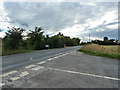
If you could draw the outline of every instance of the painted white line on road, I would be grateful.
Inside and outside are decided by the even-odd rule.
[[[6,73],[1,76],[4,77],[5,77],[11,74],[16,73],[18,72],[16,71],[12,71],[7,73]]]
[[[47,61],[49,61],[59,58],[68,54],[69,53],[66,53],[61,55],[51,58],[47,59]]]
[[[50,61],[59,57],[54,57],[46,60],[49,61]]]
[[[46,61],[42,61],[36,64],[41,64],[46,63]]]
[[[1,83],[0,81],[0,86],[1,88],[4,84],[5,86],[5,83]]]
[[[29,74],[27,71],[23,71],[25,72],[21,72],[20,77],[23,77]]]
[[[66,53],[61,56],[64,56],[68,54],[70,53]]]
[[[50,61],[58,58],[64,56],[68,54],[69,53],[66,53],[58,56],[56,56],[52,58],[47,59],[46,61],[42,61],[36,64],[43,64],[47,62],[48,61]]]
[[[24,68],[28,69],[36,66],[38,65],[29,65]]]
[[[20,78],[25,76],[29,74],[27,71],[23,71],[25,72],[20,72],[22,73],[18,76],[10,78],[10,80],[14,81],[20,79]]]
[[[60,71],[70,73],[83,75],[95,77],[107,79],[114,80],[118,80],[116,81],[120,80],[119,78],[115,78],[106,76],[101,76],[92,74],[79,72],[74,71],[64,70],[58,69],[50,68],[48,68],[53,70]]]
[[[45,68],[42,66],[37,66],[37,67],[30,69],[33,70],[37,70]]]
[[[13,80],[11,81],[14,81],[20,79],[20,77],[14,77],[9,79]]]

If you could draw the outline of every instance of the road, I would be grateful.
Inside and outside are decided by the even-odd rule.
[[[76,50],[80,48],[79,46],[75,47],[70,47],[55,49],[43,50],[27,53],[17,54],[13,55],[3,56],[2,59],[2,71],[3,73],[6,72],[13,70],[16,68],[22,67],[33,63],[41,61],[46,60],[51,57],[57,56],[57,55],[65,53]]]
[[[7,64],[11,66],[10,68],[10,72],[3,74],[3,83],[0,85],[2,86],[3,84],[3,87],[7,87],[14,88],[12,87],[19,88],[118,88],[118,81],[120,81],[119,77],[118,76],[118,61],[119,60],[102,57],[93,56],[84,54],[76,51],[76,50],[80,48],[79,46],[77,47],[71,47],[58,49],[46,50],[28,53],[13,55],[5,57],[3,57],[3,60],[5,60],[3,66],[3,70],[8,71],[9,67]],[[12,63],[8,61],[10,60],[13,62]],[[17,64],[15,63],[20,62]],[[10,57],[12,58],[7,58]],[[16,62],[15,60],[16,58]]]

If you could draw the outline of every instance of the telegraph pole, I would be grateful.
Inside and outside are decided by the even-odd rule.
[[[90,41],[90,33],[89,35],[89,43]]]

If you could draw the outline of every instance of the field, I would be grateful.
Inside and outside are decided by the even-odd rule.
[[[109,57],[117,59],[120,59],[120,49],[118,45],[103,45],[91,44],[87,44],[89,45],[85,45],[79,50],[82,52],[93,55],[100,56]]]

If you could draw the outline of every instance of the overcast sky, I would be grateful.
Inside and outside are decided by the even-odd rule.
[[[117,39],[118,37],[118,3],[116,2],[104,2],[90,3],[70,2],[26,2],[3,2],[5,3],[0,3],[0,28],[4,30],[4,31],[0,32],[0,36],[3,37],[6,29],[9,26],[16,26],[26,28],[27,30],[30,29],[34,29],[35,26],[42,26],[42,27],[44,30],[45,34],[52,35],[54,35],[60,32],[67,36],[74,37],[78,37],[82,39],[84,41],[88,41],[88,37],[90,33],[91,37],[91,39],[103,39],[104,36],[106,36],[112,39]]]

